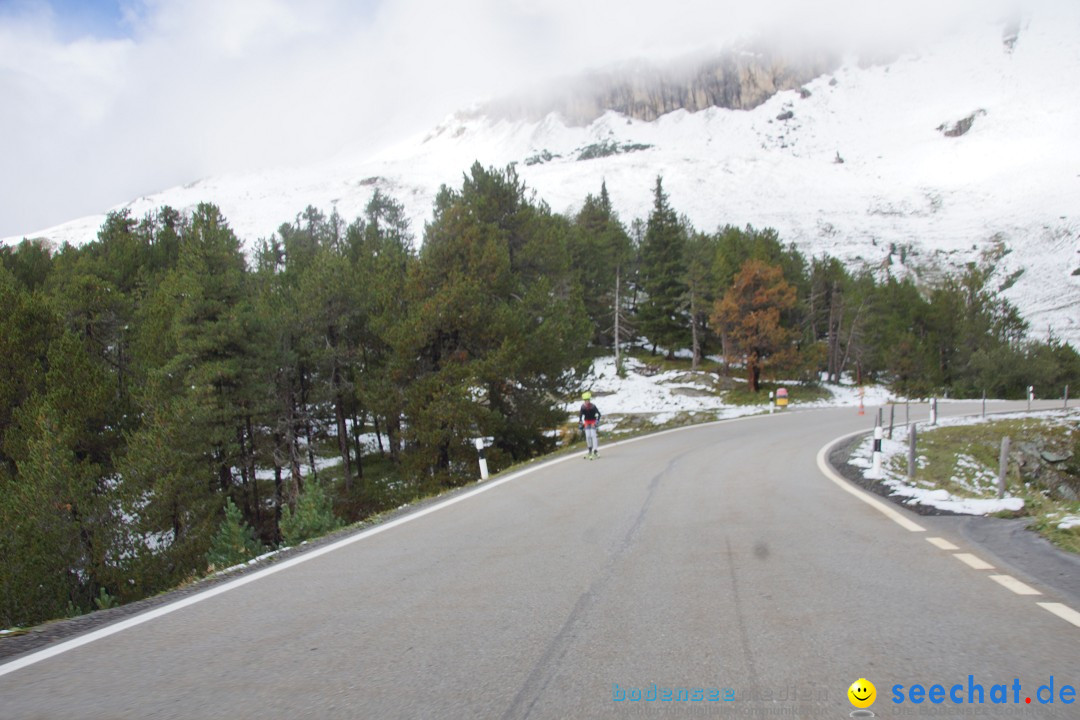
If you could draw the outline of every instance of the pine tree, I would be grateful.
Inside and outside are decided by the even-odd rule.
[[[785,281],[780,268],[768,265],[761,261],[752,259],[747,261],[722,299],[716,302],[711,320],[715,326],[725,326],[745,364],[750,389],[756,393],[759,389],[762,370],[768,363],[780,364],[789,360],[793,352],[793,332],[781,324],[781,314],[796,304],[795,289]]]
[[[8,448],[8,434],[11,430],[14,412],[36,393],[44,391],[48,346],[52,338],[59,333],[61,325],[39,294],[32,294],[4,267],[0,267],[0,305],[4,310],[0,315],[0,470],[4,470],[11,478],[16,474],[15,460]]]
[[[512,167],[501,173],[474,165],[459,193],[444,187],[437,198],[435,219],[427,228],[419,259],[409,279],[409,313],[395,334],[395,353],[403,373],[411,466],[437,483],[456,482],[470,475],[476,458],[471,439],[486,436],[495,437],[489,461],[495,468],[504,458],[523,459],[551,446],[545,432],[561,418],[556,399],[567,394],[571,386],[571,367],[581,359],[589,334],[578,283],[574,282],[567,250],[568,224],[544,207],[531,205]]]
[[[260,243],[255,256],[256,261],[251,286],[253,315],[257,319],[255,341],[257,376],[253,378],[257,393],[261,400],[257,414],[263,418],[268,434],[255,448],[262,465],[272,467],[274,472],[274,511],[262,528],[260,535],[270,543],[280,540],[280,513],[284,506],[294,506],[302,486],[302,454],[300,443],[304,414],[299,407],[299,381],[300,363],[298,346],[304,331],[300,320],[298,292],[287,270],[284,250],[280,240],[274,238]]]
[[[212,540],[207,555],[207,564],[216,569],[225,569],[257,557],[263,550],[262,545],[258,542],[252,529],[245,521],[241,512],[230,497],[226,501],[224,516],[218,531]]]
[[[773,228],[757,229],[750,225],[743,228],[728,225],[720,229],[715,236],[715,258],[712,270],[713,280],[717,288],[717,297],[721,296],[733,283],[735,277],[747,260],[754,259],[781,269],[784,279],[795,288],[797,298],[808,298],[810,294],[810,285],[806,269],[806,260],[794,245],[783,246],[777,233]],[[794,328],[804,325],[804,308],[797,303],[790,308],[782,312],[780,320],[786,326]],[[733,353],[725,329],[722,325],[718,329],[726,358]],[[812,348],[806,348],[807,361],[811,363],[814,352]]]
[[[343,479],[346,492],[350,491],[353,479],[354,462],[350,448],[347,421],[355,401],[355,382],[353,371],[360,354],[360,336],[367,321],[349,260],[341,251],[342,247],[327,243],[319,247],[299,282],[298,293],[300,305],[299,321],[306,331],[299,349],[310,364],[314,385],[309,399],[313,404],[328,403],[333,410],[333,425],[342,462]]]
[[[988,287],[992,269],[969,264],[962,275],[948,275],[942,284],[931,293],[930,302],[933,341],[938,355],[938,367],[943,385],[954,392],[968,395],[977,393],[980,389],[973,387],[974,371],[973,362],[977,355],[991,352],[1003,346],[1018,351],[1027,326],[1014,307]]]
[[[803,347],[816,346],[822,348],[825,360],[824,368],[830,381],[836,383],[847,367],[849,357],[858,349],[857,343],[868,315],[868,294],[860,291],[860,285],[849,274],[843,264],[834,258],[825,257],[812,261],[808,292],[804,300]]]
[[[0,268],[6,269],[19,287],[29,292],[43,288],[53,268],[53,254],[45,241],[24,239],[16,246],[0,245]]]
[[[926,396],[941,383],[932,336],[932,318],[930,306],[912,281],[891,278],[878,285],[869,275],[856,278],[849,290],[839,289],[845,312],[834,311],[837,325],[848,315],[847,331],[839,327],[829,336],[838,346],[839,359],[832,369],[838,374],[844,371],[850,361],[858,376],[876,377],[881,373],[887,374],[899,391],[917,396]],[[858,302],[855,313],[845,310]]]
[[[130,437],[123,476],[130,502],[148,494],[155,500],[144,509],[132,508],[144,537],[151,538],[147,552],[167,558],[168,573],[158,581],[175,579],[202,566],[216,524],[214,516],[223,496],[240,487],[240,495],[250,497],[248,483],[253,483],[253,424],[250,420],[256,401],[250,379],[257,378],[257,354],[251,344],[252,305],[247,300],[247,270],[240,244],[216,207],[202,203],[182,230],[178,267],[166,276],[147,304],[148,322],[143,324],[140,345],[155,344],[164,349],[161,353],[146,352],[150,365],[147,382],[139,396],[143,411],[143,425]],[[255,516],[255,507],[248,507],[249,517]]]
[[[416,260],[412,236],[403,206],[392,198],[376,191],[365,208],[364,217],[351,225],[346,234],[352,252],[356,285],[360,288],[369,319],[361,339],[361,379],[357,384],[357,401],[373,418],[378,444],[382,450],[382,434],[386,433],[391,458],[399,463],[402,446],[402,418],[404,410],[404,389],[402,383],[394,381],[403,377],[403,368],[396,362],[392,346],[395,330],[406,321],[408,310],[407,280]]]
[[[78,608],[82,600],[81,583],[78,575],[83,558],[79,541],[77,524],[73,521],[71,483],[76,474],[71,455],[55,437],[56,425],[42,407],[34,416],[26,419],[32,423],[17,469],[18,475],[0,483],[0,524],[5,529],[0,535],[0,551],[5,559],[0,566],[0,624],[9,627],[35,624],[45,620],[65,616],[70,608]]]
[[[684,305],[690,319],[692,343],[692,369],[697,370],[708,342],[708,320],[710,308],[715,302],[717,284],[712,272],[716,253],[716,244],[714,239],[702,233],[689,233],[686,248],[686,274],[685,278],[686,294]]]
[[[589,195],[574,221],[573,231],[570,236],[570,252],[581,283],[588,313],[594,327],[593,340],[604,346],[614,345],[616,341],[613,324],[618,308],[616,304],[617,284],[633,257],[633,250],[629,236],[613,209],[605,182],[598,196]]]
[[[0,575],[5,594],[23,616],[38,621],[58,616],[66,607],[88,608],[101,587],[118,585],[114,551],[119,519],[115,510],[114,479],[105,471],[112,458],[102,451],[100,437],[105,410],[112,396],[104,370],[85,352],[82,341],[69,331],[49,345],[44,392],[35,395],[15,411],[7,446],[17,465],[16,478],[7,484],[0,498],[0,523],[12,531],[5,556],[13,561]]]
[[[689,323],[682,308],[686,294],[686,267],[684,254],[686,242],[686,230],[671,207],[662,186],[662,179],[658,176],[654,190],[654,203],[640,251],[641,286],[646,296],[639,306],[639,328],[652,344],[654,353],[659,345],[664,347],[669,357],[673,357],[676,349],[687,346]]]
[[[343,524],[332,512],[332,500],[320,483],[312,481],[308,484],[298,500],[295,513],[287,505],[282,509],[281,527],[283,542],[287,545],[296,545],[306,540],[326,534],[340,528]]]

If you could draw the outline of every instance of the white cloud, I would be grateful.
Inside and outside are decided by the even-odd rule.
[[[852,0],[747,2],[743,0],[695,0],[665,4],[650,0],[605,1],[438,0],[251,0],[241,3],[216,0],[134,0],[124,5],[126,38],[81,36],[39,2],[27,4],[21,14],[0,15],[0,92],[5,108],[0,114],[0,236],[23,233],[101,210],[137,196],[219,172],[294,163],[329,155],[342,146],[373,146],[425,128],[474,99],[524,91],[532,82],[640,56],[678,55],[718,44],[761,28],[816,39],[856,38],[863,43],[902,32],[922,33],[960,21],[978,7],[985,13],[1005,13],[1014,0],[914,0],[886,3]]]

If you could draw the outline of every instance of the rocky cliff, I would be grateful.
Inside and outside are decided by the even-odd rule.
[[[798,88],[808,81],[834,70],[839,66],[840,57],[826,52],[787,53],[756,48],[752,50],[734,51],[662,65],[640,62],[613,70],[591,73],[579,79],[554,84],[536,93],[500,100],[481,108],[479,112],[490,117],[535,121],[552,112],[559,112],[567,123],[585,126],[610,109],[642,121],[651,121],[674,110],[683,109],[693,112],[712,107],[747,110],[758,106],[778,92]]]

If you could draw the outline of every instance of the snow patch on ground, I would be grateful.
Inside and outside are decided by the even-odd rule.
[[[733,413],[729,417],[760,412],[760,408],[752,407],[737,408],[745,412],[738,413],[732,406],[725,405],[721,396],[679,394],[678,389],[702,390],[710,387],[704,373],[699,381],[678,380],[689,376],[686,371],[667,371],[649,375],[646,364],[634,358],[624,359],[625,377],[618,377],[614,356],[597,358],[583,386],[592,393],[594,403],[605,416],[637,414],[650,414],[653,424],[662,424],[673,419],[680,413]],[[575,401],[567,404],[567,412],[575,415],[580,404]]]
[[[752,405],[732,405],[725,402],[723,391],[717,390],[715,374],[703,372],[692,373],[686,370],[672,370],[653,373],[645,362],[632,357],[624,358],[625,377],[618,377],[614,356],[596,358],[582,388],[592,393],[592,400],[605,417],[643,415],[654,425],[661,425],[673,420],[681,414],[700,415],[719,420],[769,412],[768,394],[763,392],[761,403]],[[891,397],[887,389],[874,386],[860,388],[842,384],[823,384],[832,396],[828,400],[800,401],[798,383],[788,382],[792,407],[817,407],[875,405],[885,404]],[[565,405],[566,412],[575,418],[581,401],[575,399]]]
[[[285,546],[266,552],[258,556],[237,564],[214,572],[210,577],[217,577],[231,573],[236,570],[255,565],[267,559],[282,553],[292,547],[290,546]]]

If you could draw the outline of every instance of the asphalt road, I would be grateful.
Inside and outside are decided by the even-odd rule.
[[[577,456],[546,464],[477,493],[334,549],[186,600],[187,606],[49,657],[27,655],[0,665],[0,718],[397,718],[848,717],[854,710],[846,689],[861,677],[877,685],[876,716],[1077,718],[1080,711],[1064,687],[1080,688],[1080,629],[1038,603],[1076,607],[1076,602],[941,522],[897,511],[924,530],[905,528],[822,472],[816,458],[826,443],[874,422],[849,408],[785,413],[684,429],[601,448],[601,459],[588,463]],[[942,685],[945,701],[913,703],[907,690]],[[1019,595],[992,577],[1007,574],[1041,595]],[[954,555],[967,552],[995,567],[978,570]],[[1053,677],[1053,705],[1038,702]],[[1005,686],[1007,704],[994,704],[996,684]],[[976,408],[953,404],[941,406],[943,415]],[[903,686],[904,703],[894,703],[896,685]]]

